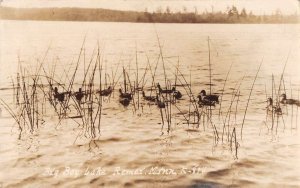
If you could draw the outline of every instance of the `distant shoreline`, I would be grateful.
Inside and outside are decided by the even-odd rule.
[[[215,25],[213,24],[235,25],[239,24],[246,25],[277,25],[279,24],[286,25],[284,24],[289,25],[289,24],[294,25],[300,24],[300,22],[290,22],[272,23],[233,23],[215,23],[211,22],[207,23],[182,23],[170,22],[166,23],[158,22],[139,22],[121,21],[82,21],[64,20],[46,20],[28,19],[4,19],[0,18],[0,21],[23,21],[42,22],[77,22],[96,23],[123,23],[142,24],[183,24],[181,25],[188,24],[194,24],[192,25],[201,24],[208,24]]]
[[[260,24],[296,24],[300,23],[300,15],[282,15],[279,13],[271,15],[253,15],[251,12],[249,13],[244,9],[240,11],[233,7],[227,12],[217,12],[211,13],[205,12],[200,14],[187,12],[183,13],[179,12],[155,12],[151,13],[147,12],[124,11],[104,9],[78,8],[19,8],[1,7],[0,5],[0,20],[21,20],[44,21],[70,21],[93,22],[120,22],[143,23],[171,23],[178,24],[182,23],[191,24]]]

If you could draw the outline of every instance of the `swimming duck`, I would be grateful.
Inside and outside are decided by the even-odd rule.
[[[173,88],[172,86],[172,89],[170,90],[167,89],[163,90],[158,82],[157,87],[159,91],[159,94],[170,94],[176,91],[174,86]]]
[[[107,87],[109,88],[96,92],[100,94],[100,96],[109,96],[112,92],[113,91],[111,86]]]
[[[206,95],[206,91],[204,90],[202,90],[198,96],[199,100],[201,98],[202,101],[211,101],[217,103],[219,102],[219,98],[218,100],[219,96],[217,95]]]
[[[84,92],[83,94],[82,88],[79,88],[78,92],[74,92],[76,93],[74,94],[77,101],[80,102],[81,102],[81,101],[84,96]]]
[[[147,101],[154,102],[156,101],[156,97],[154,96],[146,96],[144,91],[142,91],[143,98]]]
[[[175,98],[176,100],[177,98],[177,100],[182,98],[182,95],[180,91],[176,90],[175,90],[173,94]]]
[[[53,94],[54,98],[55,100],[56,98],[59,102],[63,102],[65,98],[65,94],[70,93],[68,92],[64,92],[60,93],[59,94],[58,89],[56,86],[54,89],[54,96]]]
[[[282,97],[280,102],[283,104],[287,104],[300,106],[300,102],[298,100],[292,99],[287,99],[287,97],[285,93],[280,96]]]
[[[217,101],[209,100],[207,98],[203,98],[203,96],[199,95],[196,97],[199,98],[198,104],[201,106],[215,106],[216,102]]]
[[[132,94],[130,93],[124,93],[123,94],[122,89],[119,89],[120,94],[120,98],[126,98],[130,100],[132,99]]]

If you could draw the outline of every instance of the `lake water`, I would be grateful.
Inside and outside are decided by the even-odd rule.
[[[300,143],[298,125],[298,107],[294,105],[282,105],[283,115],[279,116],[276,131],[270,129],[270,117],[266,115],[266,99],[272,95],[272,74],[275,87],[279,87],[281,75],[284,71],[284,88],[288,98],[299,99],[300,77],[300,25],[222,24],[148,24],[126,23],[70,22],[4,21],[0,21],[0,96],[13,110],[17,109],[14,97],[13,82],[16,78],[19,63],[26,71],[26,75],[34,75],[41,60],[46,73],[55,70],[53,75],[59,83],[68,83],[73,73],[82,47],[82,52],[79,59],[80,65],[74,81],[74,91],[81,84],[89,62],[98,52],[108,80],[111,81],[111,73],[115,72],[119,79],[110,98],[104,100],[101,121],[101,135],[94,139],[83,137],[79,126],[71,119],[58,120],[57,116],[49,109],[42,125],[32,133],[25,131],[19,140],[19,131],[14,120],[3,107],[0,119],[0,162],[0,186],[9,187],[80,187],[88,186],[123,187],[227,187],[300,187]],[[132,82],[136,81],[137,68],[139,82],[145,73],[144,86],[149,89],[152,77],[149,71],[148,60],[153,70],[161,53],[164,58],[159,60],[154,81],[164,86],[165,74],[169,82],[174,85],[177,65],[182,74],[177,77],[183,82],[183,76],[191,86],[192,93],[198,94],[203,88],[209,91],[209,63],[208,36],[209,40],[212,71],[212,92],[221,94],[227,73],[232,65],[222,98],[221,117],[219,115],[220,104],[212,108],[212,121],[221,135],[227,111],[237,111],[229,121],[231,131],[235,126],[239,145],[237,157],[230,149],[228,141],[214,141],[214,131],[210,124],[201,123],[199,127],[187,124],[182,114],[186,116],[190,108],[189,98],[183,86],[176,87],[183,93],[183,99],[178,101],[172,108],[172,117],[171,132],[167,132],[166,123],[162,129],[160,112],[155,105],[148,105],[144,102],[138,103],[144,107],[135,110],[132,104],[126,109],[118,103],[118,89],[123,86],[122,67],[126,69]],[[245,120],[242,138],[241,140],[241,126],[251,87],[260,64],[262,64],[254,85]],[[230,109],[233,90],[240,84],[238,101]],[[94,174],[88,172],[93,170],[98,172]]]

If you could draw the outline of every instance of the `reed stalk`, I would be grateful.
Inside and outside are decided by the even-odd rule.
[[[244,125],[247,112],[247,111],[249,104],[251,96],[254,86],[256,80],[262,64],[263,60],[262,58],[262,60],[257,71],[253,82],[251,88],[247,102],[246,107],[244,114],[243,121],[242,120],[241,135],[241,139],[242,141],[242,137],[243,129]]]
[[[223,86],[221,96],[219,97],[221,97],[220,101],[219,114],[219,118],[220,118],[222,107],[223,96],[225,88],[228,78],[229,75],[233,64],[232,62],[226,75],[226,76]]]

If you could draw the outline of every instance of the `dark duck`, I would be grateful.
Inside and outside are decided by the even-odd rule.
[[[198,104],[201,106],[215,106],[216,102],[216,101],[209,100],[206,98],[204,98],[200,95],[198,95],[197,98],[199,99]]]
[[[78,102],[82,102],[81,101],[84,96],[84,91],[83,93],[82,88],[78,88],[80,89],[76,92],[74,94],[75,97]]]
[[[176,100],[177,98],[177,100],[182,98],[182,95],[180,91],[176,90],[175,90],[173,94],[175,98]]]
[[[123,94],[122,89],[119,89],[120,94],[119,97],[120,97],[119,101],[122,105],[126,107],[127,106],[129,105],[131,100],[132,100],[132,94],[130,93],[124,93]]]
[[[110,85],[107,89],[101,90],[97,92],[101,95],[99,96],[109,96],[112,92],[113,90],[111,86]]]
[[[299,100],[291,99],[287,99],[287,98],[286,94],[282,94],[281,97],[280,103],[285,104],[295,105],[300,106],[300,104]]]
[[[119,94],[120,98],[126,98],[130,100],[132,99],[132,94],[130,93],[125,93],[127,92],[123,93],[121,88],[120,90],[119,88],[119,90],[120,96]]]
[[[276,105],[273,105],[273,100],[270,96],[267,100],[268,105],[267,108],[268,112],[272,112],[277,114],[280,115],[282,114],[282,108],[281,110],[280,106]]]
[[[154,96],[146,96],[144,91],[142,91],[142,95],[144,99],[145,100],[151,102],[155,102],[156,101],[156,97]]]
[[[53,94],[55,101],[56,99],[60,102],[63,102],[65,98],[65,94],[68,94],[70,92],[64,92],[60,93],[59,94],[58,89],[56,86],[54,89],[54,96]]]
[[[202,90],[198,96],[199,100],[204,101],[209,101],[217,103],[219,103],[219,98],[218,100],[219,96],[217,95],[206,95],[206,91],[204,90]]]

